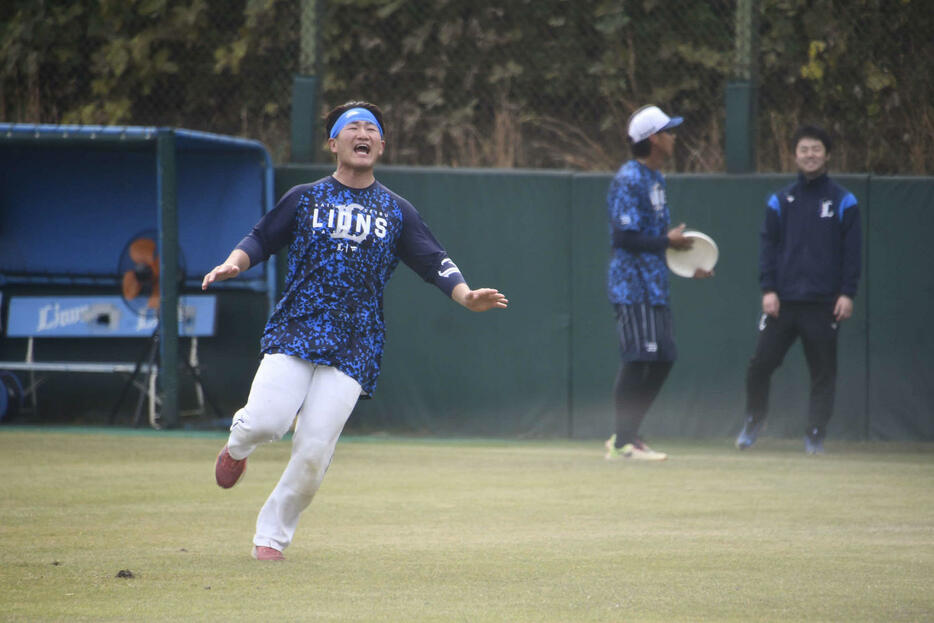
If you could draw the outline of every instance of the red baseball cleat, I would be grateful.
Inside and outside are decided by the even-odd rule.
[[[257,560],[262,561],[284,561],[285,559],[281,551],[275,549],[275,548],[263,546],[254,546],[252,552],[252,557]]]
[[[233,487],[240,479],[245,471],[247,459],[246,458],[239,460],[233,459],[229,453],[226,444],[218,455],[215,466],[215,475],[217,483],[220,487],[227,489]]]

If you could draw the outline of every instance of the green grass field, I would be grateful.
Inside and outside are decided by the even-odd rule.
[[[558,621],[930,621],[934,619],[934,452],[932,445],[829,443],[826,457],[805,457],[800,442],[765,439],[754,450],[739,454],[727,441],[656,441],[672,458],[661,464],[606,463],[600,442],[435,440],[351,437],[343,439],[317,498],[305,514],[285,563],[257,563],[249,555],[256,514],[287,461],[290,444],[282,441],[259,449],[251,459],[244,482],[223,492],[213,483],[213,462],[224,435],[5,427],[0,432],[0,618],[5,621]]]

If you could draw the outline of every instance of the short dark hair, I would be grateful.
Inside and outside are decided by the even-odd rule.
[[[832,142],[829,133],[821,127],[816,125],[805,124],[798,127],[793,136],[792,141],[792,151],[795,151],[801,139],[808,138],[818,140],[823,144],[825,151],[829,154],[832,148]]]
[[[330,136],[331,130],[341,114],[352,108],[363,108],[369,111],[374,115],[383,131],[384,137],[386,133],[386,128],[383,119],[383,113],[377,105],[363,101],[349,101],[334,108],[326,114],[325,118],[326,130],[326,136]]]

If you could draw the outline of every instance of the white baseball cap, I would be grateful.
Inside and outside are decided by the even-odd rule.
[[[633,142],[639,142],[645,140],[650,136],[659,132],[671,129],[683,123],[683,117],[670,117],[664,113],[661,109],[653,105],[649,105],[638,110],[630,117],[628,129],[629,136]]]

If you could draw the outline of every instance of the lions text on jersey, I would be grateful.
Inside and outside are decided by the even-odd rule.
[[[384,341],[382,302],[384,288],[400,259],[426,280],[449,296],[456,285],[465,282],[459,271],[410,203],[378,182],[363,189],[349,188],[330,176],[316,182],[293,187],[237,247],[249,255],[252,266],[288,245],[288,264],[284,293],[267,323],[261,342],[262,352],[289,354],[317,364],[334,366],[359,382],[365,394],[373,392],[379,372]]]

